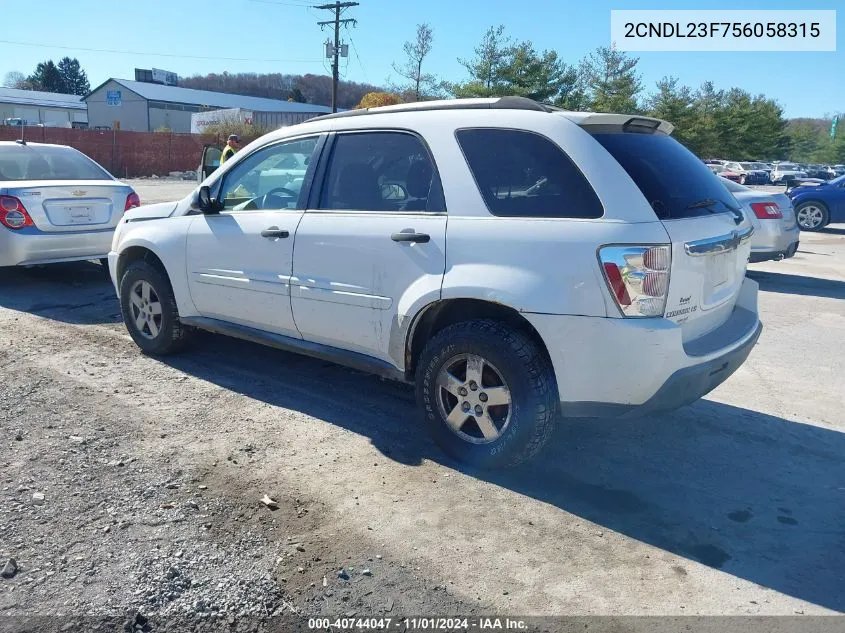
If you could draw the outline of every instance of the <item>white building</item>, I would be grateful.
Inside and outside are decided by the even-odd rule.
[[[157,83],[112,78],[92,90],[84,99],[88,107],[89,124],[91,128],[105,127],[133,131],[152,131],[164,129],[179,133],[191,133],[191,114],[222,109],[241,109],[259,113],[273,113],[278,120],[274,125],[289,125],[312,117],[330,113],[331,107],[192,89]]]
[[[86,104],[80,96],[74,95],[7,88],[0,88],[0,123],[36,125],[40,124],[58,127],[85,127],[88,121]]]

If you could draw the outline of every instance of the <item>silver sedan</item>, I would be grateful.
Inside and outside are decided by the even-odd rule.
[[[125,211],[141,204],[133,188],[117,180],[98,164],[79,151],[67,146],[19,142],[0,142],[0,266],[31,265],[93,259],[104,260],[109,252],[114,229]]]
[[[744,213],[754,228],[752,239],[750,261],[755,262],[770,260],[778,260],[793,257],[798,248],[800,231],[796,219],[795,210],[789,197],[782,193],[768,193],[754,190],[719,176],[723,184],[740,204]]]

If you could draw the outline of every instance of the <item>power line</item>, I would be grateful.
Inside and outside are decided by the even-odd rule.
[[[248,62],[294,63],[316,63],[322,60],[314,59],[289,59],[267,58],[245,58],[210,56],[203,56],[183,54],[177,54],[155,53],[147,51],[137,51],[110,49],[103,49],[73,46],[69,46],[6,40],[0,40],[0,44],[7,44],[40,48],[48,48],[72,51],[78,51],[117,54],[137,55],[146,56],[191,59]]]
[[[352,46],[353,51],[360,66],[365,80],[365,82],[369,82],[366,71],[358,53],[357,48],[355,44],[351,37],[349,39]]]
[[[337,113],[337,94],[339,78],[339,59],[341,55],[340,34],[340,28],[341,24],[345,25],[358,23],[355,19],[341,19],[341,12],[346,9],[359,5],[359,2],[341,2],[337,0],[332,4],[315,5],[313,8],[321,10],[330,10],[334,12],[334,20],[317,22],[322,27],[329,25],[333,25],[334,29],[334,42],[332,51],[333,55],[332,74],[332,111]],[[344,56],[349,57],[348,53]]]
[[[270,0],[247,0],[250,2],[264,4],[282,6],[290,6],[295,7],[306,8],[306,9],[311,7],[310,3],[301,3],[285,2],[281,2]]]

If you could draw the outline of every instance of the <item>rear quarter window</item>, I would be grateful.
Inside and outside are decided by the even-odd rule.
[[[560,147],[544,136],[527,131],[489,128],[473,128],[456,131],[456,137],[488,210],[494,215],[508,217],[565,218],[600,218],[603,214],[603,208],[594,190],[578,168]]]

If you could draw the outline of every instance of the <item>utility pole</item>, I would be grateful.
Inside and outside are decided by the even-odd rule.
[[[336,0],[333,4],[327,4],[314,6],[314,8],[322,10],[330,10],[334,12],[334,20],[318,22],[321,28],[328,25],[334,25],[334,41],[331,51],[333,59],[333,64],[332,71],[333,76],[332,87],[332,112],[337,112],[337,93],[339,78],[339,59],[342,53],[347,57],[349,49],[343,50],[340,43],[340,28],[341,24],[345,25],[349,23],[355,24],[358,22],[354,19],[341,19],[341,14],[342,10],[359,5],[359,2],[343,1]],[[327,42],[327,57],[329,50],[329,45]]]

